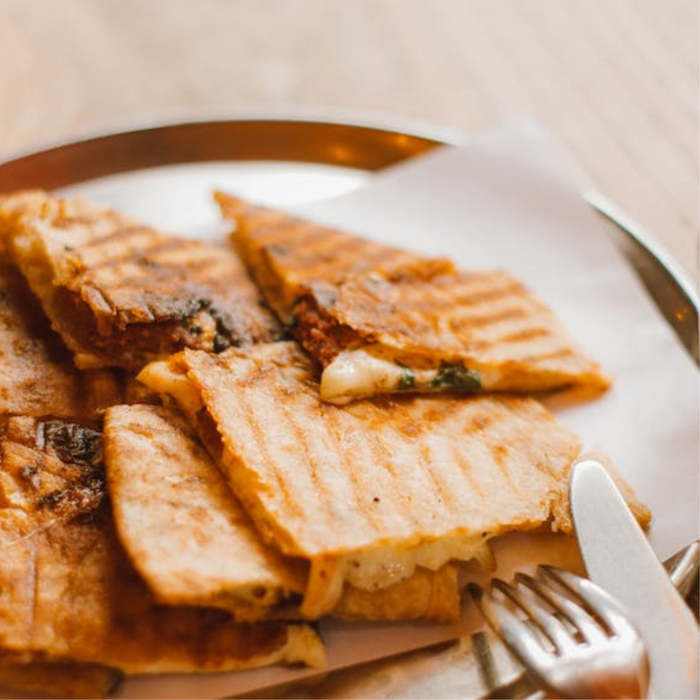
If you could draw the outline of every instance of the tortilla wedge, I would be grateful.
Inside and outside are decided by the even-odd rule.
[[[243,199],[216,191],[215,197],[223,216],[237,225],[231,239],[248,270],[261,290],[266,301],[285,325],[292,322],[295,303],[306,293],[312,283],[336,284],[349,277],[371,273],[381,274],[389,279],[428,279],[439,274],[449,274],[455,271],[453,263],[445,258],[430,258],[379,243],[342,231],[293,217],[280,211],[256,205]]]
[[[47,659],[97,664],[132,673],[220,671],[283,662],[323,663],[324,653],[320,640],[309,626],[274,621],[252,624],[234,623],[228,614],[216,609],[159,606],[122,552],[115,535],[110,510],[104,498],[101,434],[79,425],[57,421],[45,422],[16,417],[9,421],[1,443],[0,492],[0,652],[39,655]]]
[[[571,531],[567,502],[567,481],[570,465],[579,452],[579,440],[537,402],[529,398],[481,396],[456,400],[452,397],[411,397],[358,402],[343,408],[321,402],[309,360],[293,342],[258,345],[244,351],[230,350],[218,356],[187,350],[165,362],[149,366],[138,377],[153,389],[167,391],[198,427],[199,434],[219,464],[264,538],[289,556],[308,558],[311,568],[301,612],[314,617],[334,609],[347,582],[363,590],[377,590],[410,577],[418,566],[435,570],[451,560],[488,559],[486,540],[503,532],[543,527]]]
[[[534,392],[577,386],[596,393],[608,387],[610,380],[573,340],[551,310],[513,277],[503,272],[460,272],[447,260],[433,260],[321,226],[217,192],[216,197],[224,216],[237,222],[232,239],[252,276],[256,279],[268,303],[322,367],[321,395],[324,400],[339,404],[363,397],[389,393],[428,393],[450,391],[489,391]]]
[[[300,619],[299,607],[308,575],[308,564],[304,559],[286,557],[262,541],[253,524],[220,473],[177,411],[170,408],[139,405],[111,407],[106,413],[104,431],[106,472],[118,534],[133,564],[161,603],[227,608],[239,621],[272,618]],[[456,567],[447,564],[435,572],[420,568],[408,579],[383,590],[365,591],[347,584],[333,614],[344,618],[382,620],[409,619],[455,620],[459,613],[459,592]]]
[[[37,193],[31,193],[31,202],[20,215],[16,203],[12,216],[4,215],[10,252],[54,326],[74,355],[75,363],[79,368],[118,366],[137,371],[148,361],[185,347],[219,351],[229,346],[269,340],[278,336],[279,326],[270,313],[259,304],[259,295],[234,252],[230,248],[171,236],[134,221],[110,209],[80,199],[60,200],[43,193],[43,206],[36,206]]]

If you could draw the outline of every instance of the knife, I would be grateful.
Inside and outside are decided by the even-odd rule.
[[[591,459],[573,465],[570,487],[570,500],[574,526],[588,576],[621,602],[646,642],[650,666],[650,696],[661,698],[698,698],[698,628],[692,614],[675,588],[614,483],[601,464]]]

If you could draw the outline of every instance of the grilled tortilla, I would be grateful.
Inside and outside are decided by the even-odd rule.
[[[271,340],[280,332],[276,320],[260,305],[258,293],[234,252],[230,248],[169,236],[104,207],[81,200],[61,200],[45,195],[42,208],[35,205],[36,193],[31,193],[32,205],[24,213],[8,218],[11,255],[25,276],[55,328],[73,354],[78,368],[117,366],[137,371],[148,361],[185,347],[219,351],[229,346]]]
[[[0,263],[0,414],[19,414],[33,416],[48,416],[92,420],[105,406],[121,401],[121,388],[111,370],[95,370],[80,372],[73,366],[71,356],[59,338],[51,329],[49,323],[18,270],[10,265]]]
[[[278,622],[247,624],[233,622],[228,614],[220,610],[159,606],[128,562],[115,537],[110,510],[104,498],[101,434],[78,425],[56,421],[43,422],[17,417],[9,421],[1,446],[0,487],[0,651],[12,654],[39,654],[51,659],[99,664],[132,673],[219,671],[285,661],[320,663],[324,654],[318,638],[309,627]]]
[[[230,350],[218,356],[186,350],[163,365],[145,368],[139,378],[153,388],[168,391],[198,427],[201,437],[223,469],[263,537],[289,555],[310,560],[310,570],[302,611],[310,616],[334,609],[347,582],[363,590],[376,590],[409,578],[418,566],[435,570],[449,561],[485,557],[486,540],[507,531],[532,529],[547,524],[554,530],[571,531],[567,502],[567,479],[570,466],[579,451],[579,440],[536,401],[526,398],[481,396],[456,400],[451,397],[382,398],[341,408],[321,402],[308,359],[293,342],[258,345],[246,351]]]
[[[151,406],[115,406],[106,412],[104,431],[107,480],[119,537],[134,565],[159,600],[165,603],[219,607],[232,611],[237,619],[248,620],[275,617],[299,618],[299,604],[306,585],[308,566],[304,560],[283,557],[277,550],[264,544],[257,531],[219,472],[176,410]],[[456,568],[447,564],[436,572],[419,568],[411,578],[379,591],[364,591],[347,584],[333,614],[341,617],[380,620],[405,619],[455,619],[459,613],[459,593]]]
[[[232,240],[241,258],[261,290],[267,302],[285,324],[289,324],[293,317],[293,307],[308,290],[311,284],[321,282],[336,284],[349,277],[371,273],[379,273],[390,279],[428,279],[438,274],[454,273],[454,264],[446,258],[430,258],[378,243],[341,231],[290,216],[280,211],[258,206],[239,198],[216,191],[215,197],[225,218],[235,222],[236,228]]]
[[[301,343],[323,366],[320,390],[323,400],[339,404],[363,397],[387,393],[472,392],[476,391],[539,392],[576,386],[596,393],[608,387],[610,378],[575,343],[552,311],[512,276],[502,271],[439,276],[430,280],[388,280],[376,275],[354,278],[335,286],[315,284],[297,304],[294,331]]]
[[[490,390],[518,392],[543,391],[574,385],[598,391],[609,386],[609,378],[573,341],[551,310],[514,278],[503,272],[457,272],[449,261],[431,260],[303,221],[220,193],[216,195],[224,215],[237,223],[233,241],[270,305],[322,367],[321,395],[325,400],[339,404],[361,397],[390,393]]]

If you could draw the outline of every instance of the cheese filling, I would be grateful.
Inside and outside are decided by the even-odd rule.
[[[448,363],[441,361],[439,368],[415,369],[381,357],[361,348],[340,352],[322,372],[320,390],[321,398],[325,401],[339,405],[345,404],[357,398],[370,396],[381,393],[394,393],[406,391],[428,392],[445,391],[474,391],[482,387],[485,383],[482,370],[469,369],[461,363]],[[496,376],[488,376],[489,384],[496,380]]]
[[[492,533],[484,533],[480,536],[456,534],[420,544],[413,547],[386,546],[340,556],[323,556],[312,559],[306,591],[301,608],[302,613],[311,618],[316,618],[333,610],[341,597],[346,582],[360,589],[371,591],[376,591],[410,578],[418,566],[435,571],[451,560],[468,561],[475,558],[484,568],[493,568],[493,556],[487,542]]]

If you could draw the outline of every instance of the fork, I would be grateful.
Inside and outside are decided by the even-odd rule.
[[[575,698],[640,698],[645,696],[648,687],[649,673],[645,648],[641,636],[627,618],[623,609],[617,601],[597,585],[568,571],[550,566],[538,566],[537,578],[518,572],[513,586],[498,578],[491,580],[491,593],[485,594],[482,588],[473,582],[468,585],[468,590],[488,623],[510,650],[548,691],[560,697]],[[526,620],[519,619],[505,602],[494,595],[494,588],[528,616]]]

